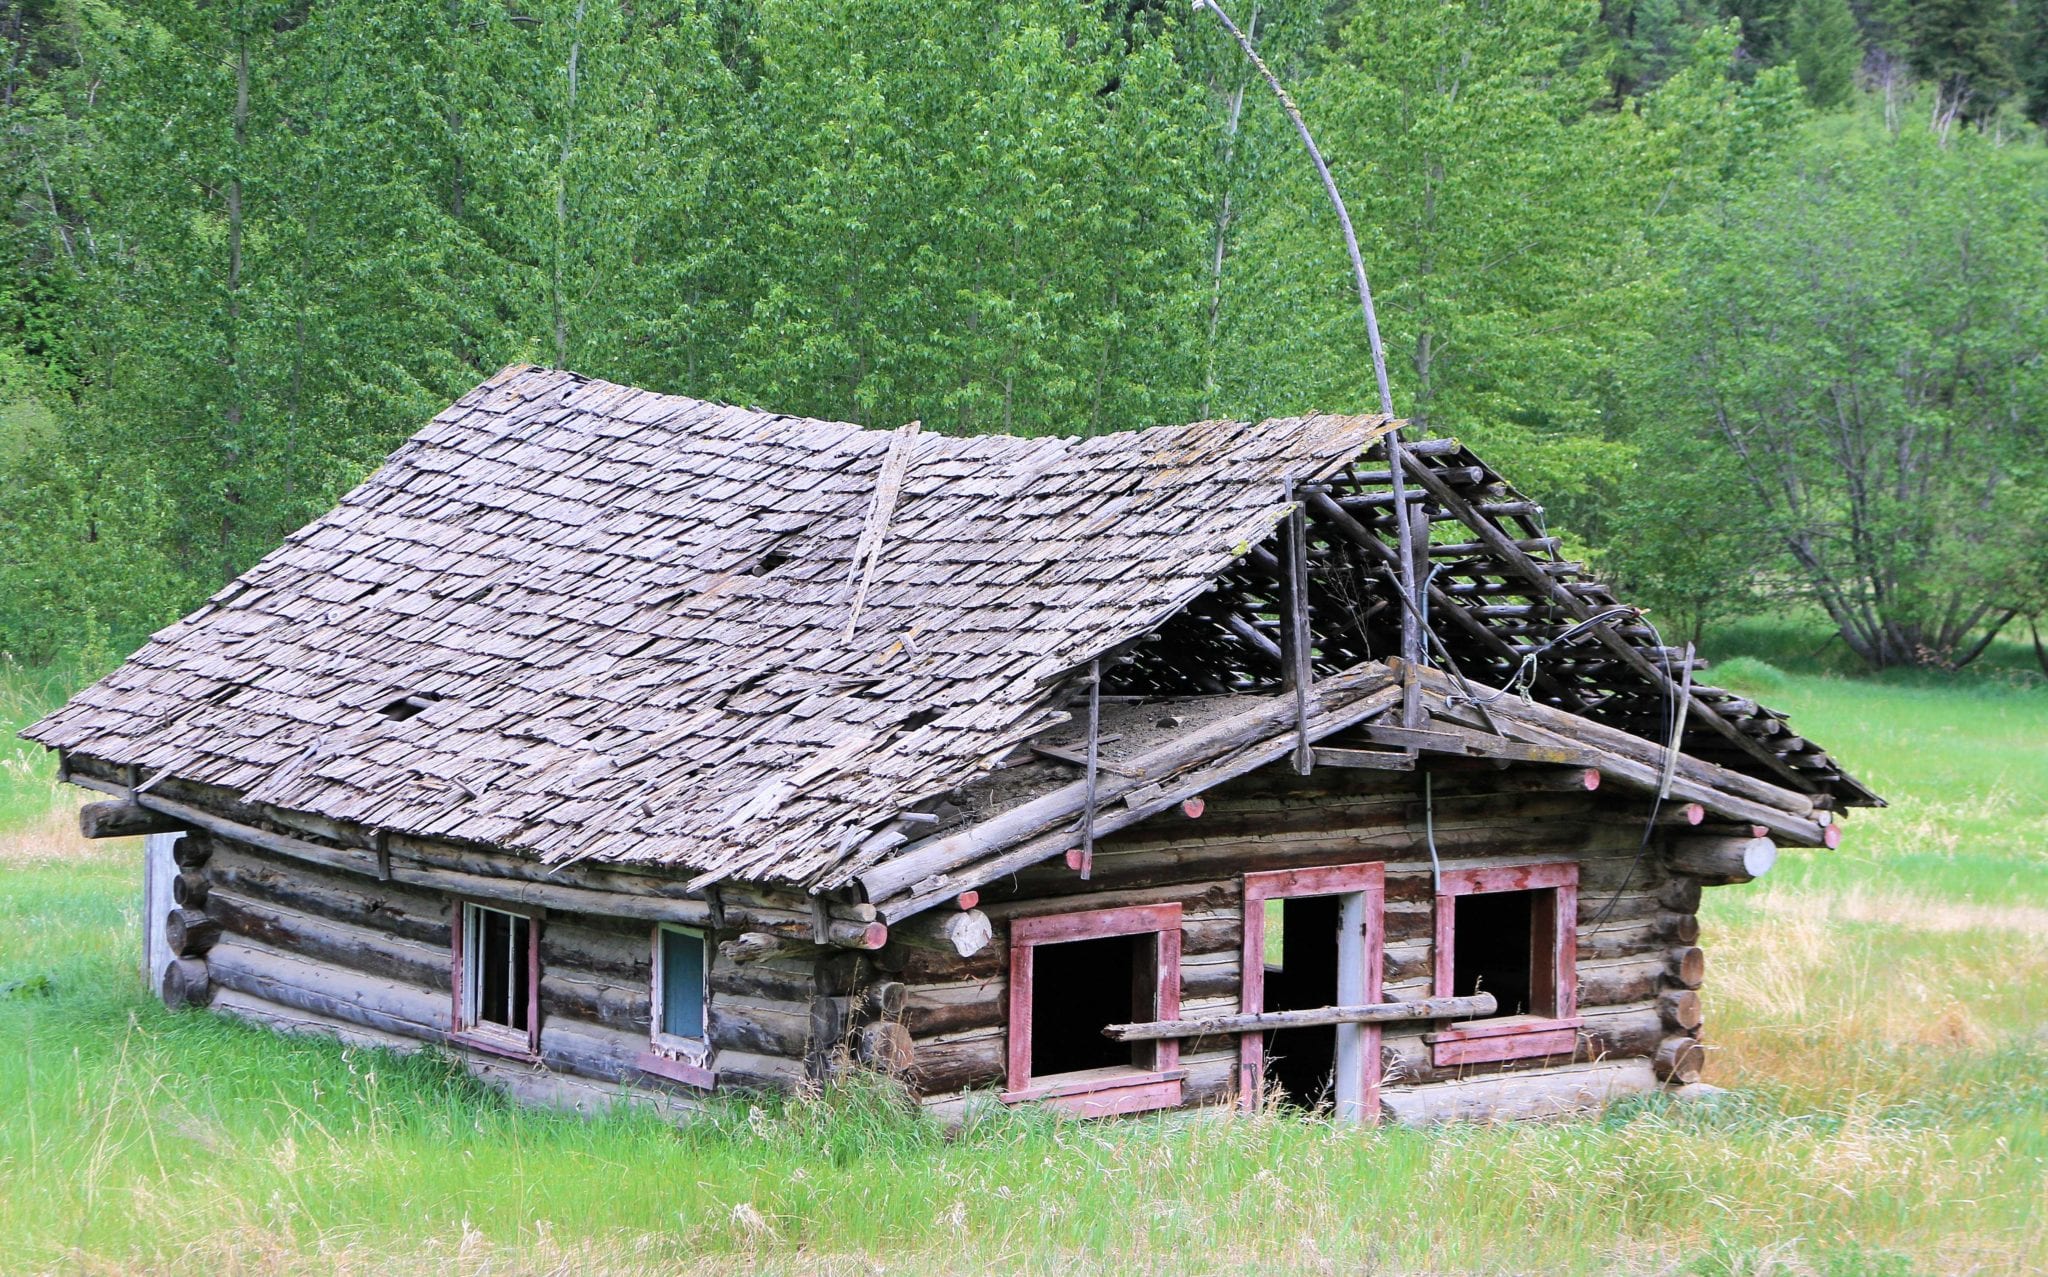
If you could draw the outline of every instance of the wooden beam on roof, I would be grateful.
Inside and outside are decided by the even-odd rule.
[[[1388,770],[1413,770],[1416,765],[1416,757],[1409,752],[1375,751],[1326,747],[1315,747],[1315,764],[1325,767]]]
[[[1419,460],[1409,459],[1404,463],[1417,480],[1435,498],[1464,521],[1498,559],[1514,569],[1543,597],[1568,610],[1576,621],[1584,621],[1595,615],[1575,593],[1565,589],[1518,547],[1516,543]],[[1702,722],[1770,771],[1792,782],[1802,792],[1810,792],[1810,780],[1732,724],[1699,698],[1688,694],[1666,673],[1604,623],[1590,627],[1590,634],[1636,672],[1673,697],[1687,700]]]
[[[1077,782],[998,814],[971,827],[917,843],[856,877],[887,922],[903,919],[987,881],[1052,858],[1076,845],[1071,823],[1085,804],[1085,786]],[[1291,697],[1246,697],[1249,708],[1124,761],[1164,780],[1142,786],[1119,777],[1101,785],[1101,798],[1117,805],[1099,813],[1094,830],[1098,837],[1138,822],[1237,775],[1285,757],[1294,746],[1286,734],[1294,709]],[[1310,727],[1312,738],[1335,732],[1387,709],[1401,694],[1392,674],[1384,667],[1374,666],[1330,677],[1321,684],[1321,703]]]

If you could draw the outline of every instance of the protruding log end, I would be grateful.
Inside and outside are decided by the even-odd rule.
[[[202,833],[188,832],[185,836],[174,841],[172,845],[172,857],[174,864],[182,869],[195,869],[201,867],[209,860],[213,850],[211,839]]]
[[[173,953],[183,956],[201,956],[214,945],[221,933],[221,924],[201,911],[184,908],[173,908],[166,919],[165,934],[166,942]]]
[[[1697,1032],[1703,1023],[1701,1000],[1698,992],[1688,989],[1665,990],[1658,998],[1659,1011],[1664,1024],[1671,1028],[1690,1033]]]
[[[1602,778],[1600,772],[1595,768],[1588,767],[1582,770],[1580,780],[1584,789],[1589,792],[1597,791],[1600,787]]]
[[[1705,967],[1705,952],[1696,945],[1672,950],[1667,976],[1680,988],[1691,990],[1699,988],[1704,981]]]
[[[877,1017],[889,1019],[900,1017],[907,1004],[907,986],[900,981],[886,980],[873,983],[865,990],[868,1009]]]
[[[1696,827],[1704,823],[1707,814],[1703,805],[1695,801],[1666,807],[1660,814],[1658,823],[1666,825]]]
[[[1840,847],[1843,837],[1843,827],[1838,823],[1830,823],[1823,828],[1822,838],[1823,844],[1827,849],[1834,849]]]
[[[206,877],[198,870],[183,870],[172,880],[171,889],[173,902],[182,908],[201,909],[205,905],[209,889]]]
[[[963,958],[973,956],[985,948],[993,936],[993,926],[987,915],[977,909],[957,913],[947,918],[944,928],[945,935],[956,953]]]
[[[1704,1063],[1704,1048],[1697,1040],[1688,1036],[1675,1036],[1666,1039],[1660,1044],[1653,1059],[1653,1065],[1657,1077],[1668,1084],[1688,1085],[1699,1081]]]
[[[185,827],[176,821],[131,801],[115,800],[87,804],[79,810],[80,833],[85,839],[97,839],[140,836],[177,831]]]
[[[896,1021],[881,1021],[865,1025],[859,1032],[857,1053],[862,1063],[869,1067],[893,1074],[907,1071],[913,1062],[914,1050],[912,1038],[906,1027]]]
[[[1204,799],[1198,795],[1185,800],[1180,804],[1183,814],[1192,820],[1202,817],[1206,807]]]
[[[166,965],[159,992],[168,1009],[176,1010],[207,1005],[211,995],[210,978],[206,961],[196,957],[179,957]]]
[[[961,911],[973,910],[978,906],[980,899],[979,892],[975,890],[970,890],[961,893],[955,900],[956,905]]]

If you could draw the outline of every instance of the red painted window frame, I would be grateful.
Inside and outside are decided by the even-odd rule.
[[[1167,1020],[1179,1017],[1182,907],[1178,902],[1033,916],[1015,919],[1010,924],[1006,1087],[1001,1097],[1004,1103],[1041,1102],[1082,1116],[1105,1116],[1179,1106],[1185,1072],[1179,1068],[1179,1040],[1165,1039],[1155,1043],[1152,1068],[1131,1067],[1034,1078],[1030,1071],[1032,1035],[1031,1006],[1034,952],[1039,944],[1151,934],[1155,935],[1153,1019]]]
[[[1365,929],[1363,958],[1364,996],[1367,1003],[1381,1000],[1384,963],[1384,862],[1248,873],[1243,877],[1240,1011],[1250,1014],[1262,1010],[1265,942],[1265,902],[1270,899],[1355,894],[1365,895]],[[1238,1107],[1253,1112],[1264,1099],[1264,1032],[1254,1031],[1239,1035]],[[1366,1025],[1361,1046],[1361,1119],[1371,1121],[1380,1114],[1379,1094],[1382,1077],[1381,1025]]]
[[[530,1061],[539,1060],[541,1023],[540,1000],[541,971],[540,950],[544,911],[537,907],[509,906],[503,902],[455,896],[451,944],[451,1041],[490,1054]],[[529,920],[527,1025],[525,1047],[516,1046],[515,1031],[496,1026],[467,1023],[465,1014],[467,913],[472,906]]]
[[[1434,904],[1435,996],[1453,996],[1457,899],[1463,896],[1514,891],[1550,891],[1551,964],[1548,971],[1532,974],[1546,976],[1552,1014],[1490,1018],[1449,1025],[1427,1037],[1435,1065],[1445,1066],[1572,1054],[1583,1019],[1577,1015],[1576,937],[1579,866],[1574,861],[1537,863],[1443,870]]]

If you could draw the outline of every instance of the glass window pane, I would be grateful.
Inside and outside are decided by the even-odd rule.
[[[665,929],[661,934],[662,968],[662,986],[661,1031],[672,1036],[702,1039],[705,1035],[704,981],[705,977],[705,945],[702,936]]]

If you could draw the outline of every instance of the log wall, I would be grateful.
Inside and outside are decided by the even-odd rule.
[[[1028,915],[1173,901],[1184,908],[1181,1018],[1238,1011],[1244,873],[1376,861],[1386,865],[1384,995],[1389,1001],[1430,996],[1435,970],[1432,870],[1424,834],[1423,778],[1413,773],[1323,767],[1301,778],[1283,763],[1211,791],[1198,818],[1174,809],[1097,843],[1089,881],[1056,861],[982,888],[979,905],[996,926],[993,941],[970,959],[894,941],[873,957],[874,967],[906,985],[902,1022],[912,1040],[911,1080],[929,1105],[956,1108],[964,1093],[1005,1084],[1008,922]],[[1698,984],[1698,882],[1671,873],[1661,851],[1672,834],[1660,828],[1639,858],[1649,802],[1557,788],[1552,770],[1483,768],[1438,771],[1431,776],[1435,842],[1443,869],[1468,868],[1536,860],[1571,860],[1579,864],[1578,1003],[1584,1026],[1571,1053],[1543,1059],[1442,1066],[1432,1063],[1427,1023],[1390,1024],[1382,1034],[1383,1096],[1410,1093],[1386,1111],[1404,1119],[1437,1111],[1461,1116],[1486,1089],[1472,1082],[1499,1074],[1551,1072],[1577,1096],[1590,1064],[1634,1088],[1667,1038],[1698,1038],[1698,999],[1681,996]],[[1185,1042],[1186,1105],[1234,1099],[1237,1038]],[[1463,1098],[1437,1106],[1430,1096],[1438,1087]]]
[[[212,834],[186,835],[186,893],[201,903],[185,912],[208,988],[206,997],[177,996],[180,1003],[208,1000],[218,1010],[287,1030],[325,1032],[359,1043],[409,1048],[433,1042],[464,1058],[475,1070],[523,1097],[588,1107],[620,1098],[656,1098],[690,1104],[698,1093],[641,1073],[635,1062],[650,1047],[651,922],[548,910],[540,920],[539,1061],[514,1060],[474,1049],[451,1037],[454,895],[293,860]],[[719,1088],[789,1089],[831,1059],[830,1044],[816,1039],[840,1026],[817,1020],[820,962],[808,956],[780,956],[742,965],[720,960],[713,943],[708,1029]],[[464,852],[469,869],[488,874],[493,867]],[[749,899],[755,917],[770,905]]]

